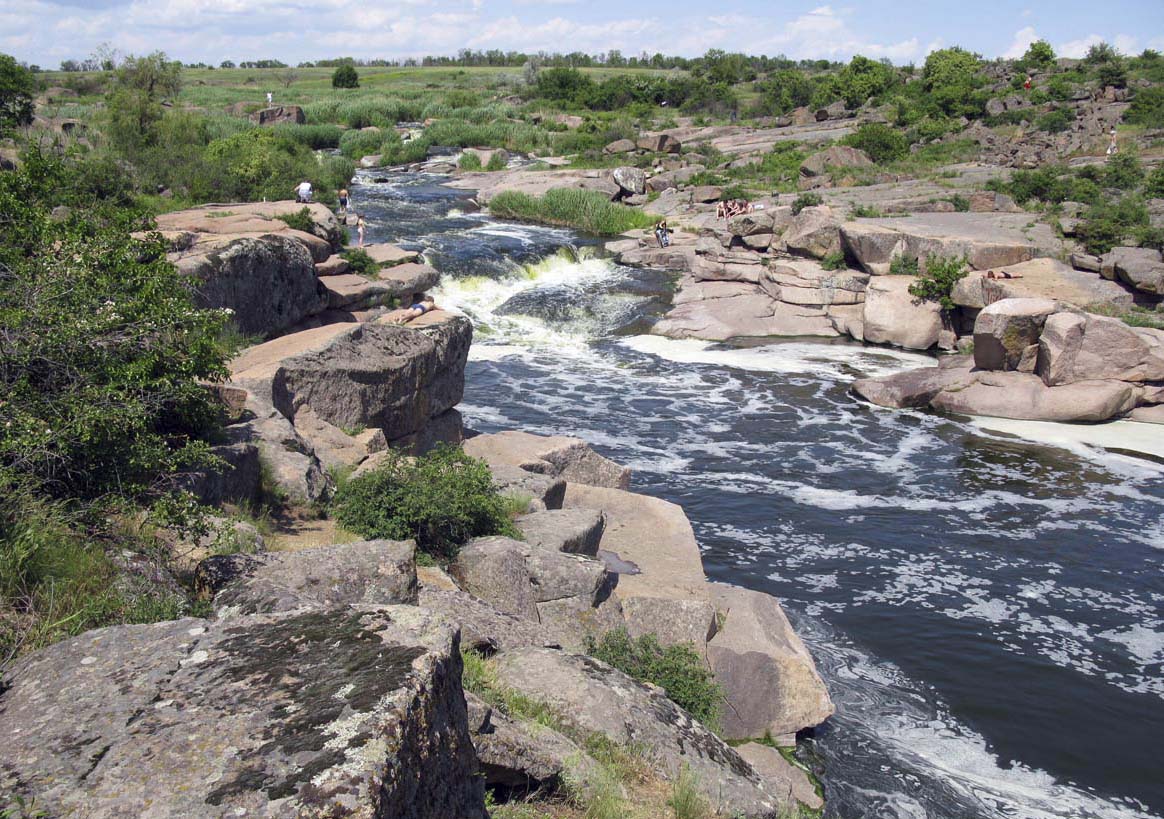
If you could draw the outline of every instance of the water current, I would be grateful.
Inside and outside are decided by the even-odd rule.
[[[949,817],[1164,817],[1164,460],[1118,451],[1119,440],[1137,438],[1160,445],[1164,430],[1133,423],[1106,430],[1118,448],[1101,448],[1046,425],[1010,423],[1002,433],[965,419],[869,407],[847,393],[853,378],[931,364],[925,356],[857,345],[799,341],[744,347],[662,339],[644,333],[669,300],[670,278],[664,273],[623,268],[602,258],[598,242],[567,230],[497,222],[470,209],[466,193],[443,187],[438,176],[362,172],[354,203],[368,218],[369,238],[421,249],[444,276],[437,303],[469,314],[476,326],[462,411],[469,427],[483,433],[512,428],[577,436],[636,471],[632,489],[682,504],[694,525],[709,576],[777,595],[814,655],[838,709],[835,717],[802,742],[802,753],[823,771],[829,816],[910,819]]]

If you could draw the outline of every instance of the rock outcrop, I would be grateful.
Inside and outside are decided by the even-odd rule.
[[[5,676],[5,690],[0,695],[0,791],[21,797],[49,815],[112,816],[298,817],[316,815],[413,819],[486,817],[460,684],[461,663],[456,632],[432,614],[408,605],[308,610],[206,621],[194,619],[101,629],[61,642],[18,661]]]
[[[470,456],[483,459],[493,468],[500,466],[516,467],[527,472],[565,480],[575,483],[624,489],[629,485],[631,471],[594,452],[583,440],[566,437],[544,437],[516,431],[508,431],[489,435],[479,435],[465,441],[463,448]]]

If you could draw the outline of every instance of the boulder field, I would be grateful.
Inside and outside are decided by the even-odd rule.
[[[598,764],[586,750],[594,736],[643,750],[645,763],[665,782],[691,770],[698,789],[724,815],[772,819],[801,805],[816,810],[824,804],[805,772],[762,744],[729,745],[724,741],[769,738],[792,745],[797,731],[824,722],[834,709],[811,659],[774,597],[705,580],[690,522],[676,505],[624,490],[629,473],[577,440],[512,432],[473,438],[466,443],[505,481],[516,470],[565,487],[550,507],[538,502],[516,522],[525,539],[479,538],[468,542],[445,571],[416,565],[412,541],[370,541],[281,552],[207,557],[195,569],[196,585],[213,610],[213,617],[95,630],[29,655],[10,668],[0,695],[0,787],[53,815],[253,816],[484,817],[484,787],[552,792],[568,781],[585,783]],[[586,641],[619,626],[694,646],[722,686],[724,718],[716,735],[662,693],[585,654]],[[462,689],[462,646],[491,655],[492,683],[550,710],[554,728],[528,721]]]

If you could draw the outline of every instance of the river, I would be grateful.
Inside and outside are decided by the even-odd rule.
[[[836,716],[801,743],[800,753],[823,771],[829,817],[943,818],[982,817],[1164,817],[1164,646],[1164,466],[1160,461],[1058,438],[1053,446],[1040,425],[1009,424],[1009,435],[963,420],[914,411],[889,411],[859,403],[847,393],[853,378],[933,363],[925,356],[857,345],[796,341],[741,348],[643,335],[669,299],[669,276],[621,267],[601,258],[599,243],[566,230],[498,222],[467,210],[466,193],[443,187],[438,176],[361,172],[353,202],[368,219],[370,241],[390,241],[421,250],[444,277],[436,301],[469,314],[476,326],[462,410],[468,427],[483,433],[506,429],[577,436],[635,471],[632,489],[682,504],[694,524],[708,576],[777,595],[810,648],[837,706]]]

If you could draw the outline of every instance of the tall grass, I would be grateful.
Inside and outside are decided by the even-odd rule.
[[[596,235],[616,235],[633,229],[649,227],[654,219],[644,212],[610,201],[603,193],[573,188],[550,189],[542,198],[513,191],[503,191],[490,200],[489,208],[493,215],[499,218],[570,227]]]
[[[279,135],[304,144],[313,149],[329,149],[339,147],[344,132],[340,127],[330,124],[300,125],[290,124],[275,125],[273,130]]]

